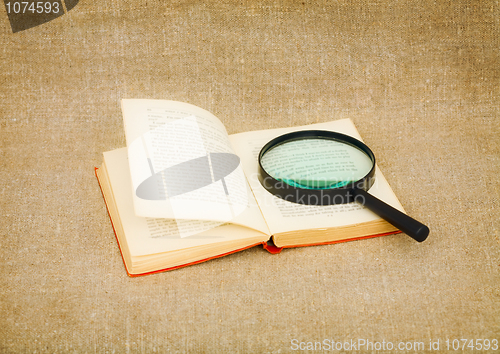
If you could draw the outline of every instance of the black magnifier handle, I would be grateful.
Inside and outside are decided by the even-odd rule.
[[[424,241],[427,237],[429,233],[429,228],[425,225],[405,214],[382,201],[361,189],[354,189],[353,192],[355,196],[359,196],[363,198],[355,198],[359,203],[364,201],[363,205],[381,217],[385,220],[399,229],[417,241],[420,242]]]

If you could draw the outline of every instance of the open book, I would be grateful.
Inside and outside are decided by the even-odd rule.
[[[128,274],[132,276],[172,269],[204,261],[258,245],[273,253],[278,253],[282,248],[324,244],[397,233],[398,229],[357,203],[325,206],[312,206],[293,203],[276,197],[263,188],[258,179],[258,154],[263,145],[275,137],[292,131],[313,129],[337,131],[362,140],[351,120],[347,119],[298,127],[264,130],[228,135],[221,121],[209,112],[192,105],[175,101],[128,99],[122,101],[127,147],[104,153],[104,162],[96,172]],[[368,192],[403,212],[403,208],[379,169],[377,167],[375,182]]]

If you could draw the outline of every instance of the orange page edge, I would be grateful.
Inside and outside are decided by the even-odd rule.
[[[386,236],[401,233],[401,231],[399,230],[387,233],[378,234],[359,237],[350,239],[308,244],[295,245],[291,246],[278,247],[271,243],[261,242],[251,245],[232,251],[221,254],[196,261],[176,266],[153,271],[144,273],[132,274],[128,272],[121,247],[118,238],[114,224],[109,211],[108,204],[104,196],[102,188],[97,172],[98,168],[94,166],[94,172],[98,182],[106,207],[120,252],[124,266],[128,276],[133,277],[141,276],[163,272],[173,270],[192,265],[197,264],[245,250],[260,245],[262,245],[265,250],[272,254],[278,254],[285,248],[292,248],[314,246],[334,244],[365,239]]]
[[[124,267],[129,277],[134,277],[146,275],[153,274],[161,272],[173,270],[184,267],[208,261],[213,259],[218,258],[247,249],[257,246],[262,244],[265,249],[272,253],[278,253],[282,250],[276,251],[272,251],[270,250],[279,249],[275,246],[270,246],[265,243],[267,242],[261,242],[254,244],[232,251],[221,254],[196,261],[172,267],[166,268],[144,273],[132,274],[128,272],[124,258],[123,253],[116,231],[113,221],[110,214],[108,204],[104,196],[101,184],[99,178],[97,174],[98,167],[94,167],[94,172],[98,182],[101,191],[111,223],[113,230],[120,252],[124,266]]]

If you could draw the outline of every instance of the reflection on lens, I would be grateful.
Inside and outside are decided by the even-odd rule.
[[[325,189],[338,188],[361,179],[369,173],[373,166],[373,162],[368,155],[359,149],[351,145],[333,140],[318,137],[290,141],[277,145],[266,152],[261,159],[261,165],[268,174],[275,179],[296,187],[306,189]]]

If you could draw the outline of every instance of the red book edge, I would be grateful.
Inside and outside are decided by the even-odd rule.
[[[125,269],[129,277],[134,277],[158,273],[172,270],[204,262],[248,249],[260,245],[262,245],[265,250],[272,254],[278,254],[285,248],[292,248],[312,246],[325,245],[359,240],[384,236],[401,233],[401,231],[399,230],[391,232],[379,234],[364,236],[349,239],[325,242],[309,244],[305,244],[279,247],[275,246],[271,240],[267,242],[258,243],[232,251],[221,254],[196,261],[176,266],[153,271],[144,273],[132,274],[128,272],[121,247],[120,243],[119,243],[115,227],[109,211],[108,204],[103,194],[102,187],[97,174],[98,167],[94,167],[94,172],[100,188],[106,207],[120,252]]]
[[[222,257],[234,253],[257,246],[263,244],[264,248],[269,247],[272,249],[277,248],[276,246],[265,246],[267,242],[261,242],[254,244],[232,251],[221,254],[196,261],[172,267],[166,268],[144,273],[132,274],[127,269],[121,246],[118,240],[118,238],[114,224],[110,214],[108,204],[104,196],[101,184],[98,177],[97,172],[98,168],[94,166],[94,172],[100,188],[106,207],[111,223],[124,265],[125,269],[129,277],[134,277],[152,274],[176,269],[192,265],[208,261],[217,258]],[[270,249],[269,252],[274,253]],[[277,253],[279,253],[280,249]]]
[[[370,235],[353,238],[346,239],[333,241],[321,242],[319,243],[305,244],[286,246],[279,248],[276,246],[273,247],[280,249],[278,253],[284,248],[292,248],[303,247],[314,246],[327,245],[347,242],[360,240],[379,237],[385,236],[402,233],[402,231],[398,230],[397,231],[393,231],[385,233]],[[274,252],[269,251],[272,253]]]

